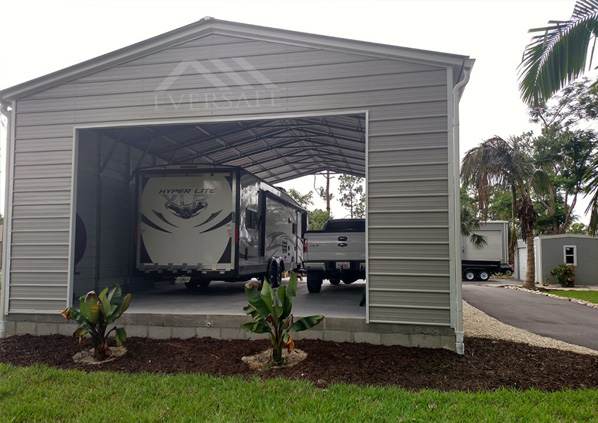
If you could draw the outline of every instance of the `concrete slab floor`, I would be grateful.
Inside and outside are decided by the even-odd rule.
[[[195,290],[189,290],[181,283],[170,285],[160,285],[156,288],[132,293],[131,305],[127,313],[191,314],[209,315],[214,314],[245,315],[243,309],[248,303],[245,295],[243,282],[229,282],[213,281],[207,289],[199,287]],[[365,319],[366,309],[359,306],[365,286],[365,281],[358,281],[350,285],[340,284],[335,286],[325,281],[319,294],[308,294],[305,278],[298,282],[297,295],[293,304],[293,314],[298,317],[316,314],[322,314],[328,317],[361,318]],[[283,284],[287,284],[288,280],[283,280]]]

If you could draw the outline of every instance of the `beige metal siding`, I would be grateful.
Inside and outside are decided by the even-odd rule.
[[[447,69],[441,67],[308,47],[216,35],[209,35],[40,92],[18,101],[16,127],[14,219],[13,223],[10,312],[34,308],[39,311],[56,311],[66,304],[68,266],[63,247],[69,240],[69,204],[73,126],[135,121],[151,123],[159,119],[212,119],[266,115],[369,110],[369,254],[370,320],[380,321],[449,324],[447,133]],[[180,62],[197,61],[206,66],[212,76],[225,83],[228,96],[245,100],[231,103],[208,78],[190,67],[163,91],[158,89]],[[30,284],[46,271],[52,271],[53,285],[39,292]],[[234,81],[215,67],[213,59],[223,60],[243,81]],[[268,81],[260,83],[235,60],[242,57]],[[112,179],[119,193],[110,201],[126,201],[124,178],[117,176]],[[81,263],[81,287],[89,285],[90,256]],[[79,184],[92,184],[94,166],[81,170]],[[91,187],[87,198],[79,199],[81,209],[94,207]],[[115,256],[108,256],[114,263],[106,275],[123,265]],[[122,239],[106,236],[105,245],[118,244]],[[50,257],[46,244],[60,245]],[[414,289],[402,296],[392,289]],[[95,234],[89,233],[88,248],[95,242]],[[249,90],[243,85],[248,81],[254,88]],[[382,244],[378,241],[393,241],[397,243]]]

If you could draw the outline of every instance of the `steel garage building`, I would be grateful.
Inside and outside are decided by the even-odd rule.
[[[367,301],[365,317],[356,327],[335,327],[363,335],[350,340],[450,348],[463,352],[460,278],[458,105],[474,61],[466,56],[432,52],[248,25],[205,18],[195,23],[65,69],[1,91],[2,112],[9,120],[2,301],[0,334],[63,332],[58,312],[99,283],[128,283],[132,277],[134,226],[134,170],[160,164],[204,164],[241,166],[272,184],[324,170],[367,177]],[[86,227],[87,248],[75,271],[75,264],[77,215]]]

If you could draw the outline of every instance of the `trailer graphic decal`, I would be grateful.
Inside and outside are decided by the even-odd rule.
[[[138,194],[139,208],[139,238],[138,249],[139,269],[147,271],[177,271],[181,269],[188,271],[229,271],[234,265],[234,256],[236,248],[234,234],[234,199],[235,179],[228,174],[220,172],[210,172],[169,173],[162,169],[160,174],[140,173],[142,188]]]
[[[147,225],[157,230],[167,233],[173,233],[169,231],[162,228],[155,224],[143,214],[141,216],[141,221]]]
[[[222,210],[215,212],[211,214],[209,218],[203,222],[194,226],[197,227],[202,226],[208,223],[217,217],[222,211]]]
[[[205,233],[210,232],[219,228],[223,226],[232,221],[232,211],[230,214],[217,224],[210,228],[206,230],[201,232],[202,234]]]
[[[185,203],[185,194],[177,194],[170,196],[163,194],[162,195],[167,201],[164,206],[174,215],[183,219],[189,219],[198,215],[209,205],[205,200],[209,197],[205,195],[199,195],[197,194],[193,195],[193,200],[189,203]]]
[[[232,245],[232,241],[233,240],[229,239],[227,246],[225,250],[222,255],[218,261],[219,265],[221,263],[230,263],[231,261]]]
[[[165,218],[163,214],[154,210],[152,210],[155,215],[162,221],[167,224],[176,228],[178,228],[179,227],[175,225],[170,222]]]

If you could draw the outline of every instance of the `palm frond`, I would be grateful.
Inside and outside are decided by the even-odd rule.
[[[587,65],[591,64],[591,55],[588,61],[590,44],[598,35],[598,0],[577,0],[571,19],[567,21],[550,21],[548,27],[530,29],[530,33],[541,33],[532,37],[531,42],[526,46],[520,66],[519,85],[522,98],[528,105],[537,106],[543,103],[553,94],[585,71]]]
[[[477,249],[481,249],[485,247],[488,243],[487,237],[479,234],[473,233],[472,232],[469,236],[469,240],[472,245]]]
[[[554,197],[555,193],[555,188],[553,183],[550,177],[547,172],[542,169],[536,169],[531,177],[531,181],[532,187],[535,193],[541,195],[545,194]]]

